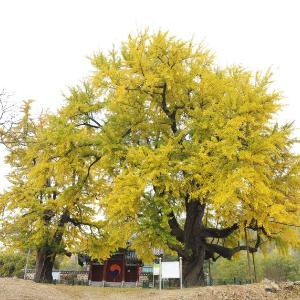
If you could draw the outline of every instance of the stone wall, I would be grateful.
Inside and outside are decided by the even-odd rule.
[[[68,271],[60,270],[59,273],[59,280],[56,282],[68,284],[88,283],[88,271]],[[30,280],[34,280],[35,270],[32,269],[28,269],[26,273],[25,279]],[[56,272],[58,271],[53,271]]]

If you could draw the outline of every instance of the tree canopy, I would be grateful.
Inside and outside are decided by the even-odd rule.
[[[96,192],[89,191],[89,162],[93,154],[91,148],[86,153],[86,144],[89,140],[88,129],[81,130],[72,124],[68,125],[68,121],[62,112],[58,117],[51,115],[42,115],[35,121],[30,115],[30,102],[25,102],[22,110],[23,118],[15,124],[5,136],[4,142],[9,152],[5,160],[13,167],[9,178],[12,187],[1,196],[1,209],[3,213],[3,220],[1,220],[1,231],[2,239],[6,247],[37,250],[37,264],[36,281],[52,281],[51,271],[57,254],[64,253],[70,255],[70,251],[76,253],[79,248],[85,249],[88,237],[99,236],[100,220],[96,218],[99,210],[97,203]]]
[[[118,247],[127,247],[129,243],[146,262],[152,260],[156,248],[174,252],[183,257],[183,276],[189,285],[204,283],[203,263],[207,259],[230,258],[239,251],[255,252],[271,241],[282,247],[299,246],[299,227],[300,198],[299,156],[292,152],[296,140],[291,137],[292,123],[280,125],[276,122],[276,114],[282,107],[281,94],[271,89],[271,72],[253,73],[239,66],[220,67],[215,65],[212,53],[203,46],[175,38],[162,31],[151,35],[144,31],[136,36],[129,36],[118,51],[114,49],[107,54],[99,52],[91,58],[95,70],[86,83],[72,89],[58,114],[43,116],[35,123],[31,122],[25,108],[23,120],[8,137],[7,144],[17,139],[7,159],[15,169],[11,175],[12,188],[1,197],[2,207],[13,213],[1,223],[7,238],[15,236],[18,243],[25,243],[54,252],[83,250],[95,257],[102,258]]]

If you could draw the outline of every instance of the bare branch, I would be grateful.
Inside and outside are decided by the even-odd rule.
[[[245,245],[240,245],[236,247],[232,248],[230,248],[223,246],[215,244],[206,244],[206,247],[209,252],[216,253],[225,258],[230,259],[231,259],[233,255],[240,251],[245,250],[247,250],[247,246]],[[257,252],[258,249],[261,244],[261,240],[259,235],[258,234],[256,243],[254,247],[248,247],[249,252],[252,253]]]
[[[217,238],[225,238],[232,234],[233,232],[239,228],[238,224],[236,223],[231,226],[223,229],[211,228],[206,228],[204,227],[201,231],[199,235],[204,238],[206,237]]]
[[[98,129],[101,128],[99,126],[95,125],[85,122],[83,123],[77,124],[76,127],[85,126],[86,126]]]
[[[83,182],[84,184],[87,180],[89,176],[90,172],[91,169],[93,165],[97,163],[101,158],[101,156],[96,156],[95,160],[89,165],[86,177],[84,178]]]

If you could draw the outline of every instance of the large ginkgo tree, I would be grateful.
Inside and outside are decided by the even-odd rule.
[[[104,150],[97,166],[105,173],[110,185],[110,191],[102,199],[110,235],[112,240],[130,241],[131,245],[144,260],[151,260],[155,249],[163,249],[168,252],[173,251],[183,258],[183,276],[187,285],[203,284],[205,279],[203,268],[205,260],[221,257],[230,259],[241,250],[252,253],[272,241],[278,245],[299,245],[298,231],[300,206],[299,189],[300,185],[299,168],[299,157],[291,151],[296,140],[291,137],[292,124],[277,125],[276,114],[281,108],[281,94],[271,89],[271,73],[253,73],[238,66],[222,68],[215,65],[212,53],[202,46],[177,39],[161,32],[151,35],[146,32],[130,38],[122,44],[120,51],[113,50],[108,54],[98,53],[91,59],[95,69],[91,80],[94,88],[98,91],[101,108],[97,112],[104,120],[101,132]]]

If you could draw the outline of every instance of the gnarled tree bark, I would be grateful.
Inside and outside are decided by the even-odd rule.
[[[237,223],[225,228],[212,228],[206,227],[203,223],[203,219],[205,211],[205,205],[196,200],[189,200],[187,195],[185,204],[186,208],[186,216],[183,228],[178,223],[175,216],[172,212],[168,215],[171,234],[177,239],[178,244],[168,244],[171,249],[177,252],[177,254],[183,258],[183,281],[186,286],[192,286],[205,285],[206,280],[204,272],[204,261],[210,259],[215,260],[220,257],[231,259],[234,254],[242,250],[247,250],[247,245],[239,245],[236,247],[231,248],[212,242],[215,237],[218,241],[226,238],[236,231],[239,227]],[[256,252],[260,244],[260,238],[257,234],[257,241],[254,247],[248,247],[250,253]],[[258,231],[258,228],[251,228]]]
[[[52,272],[54,264],[56,253],[50,248],[52,247],[44,246],[37,251],[36,262],[36,270],[34,280],[36,282],[50,283],[53,281]]]
[[[63,230],[65,225],[69,220],[69,214],[66,210],[61,216],[56,230],[53,236],[51,243],[44,245],[37,250],[36,261],[36,270],[34,280],[35,282],[39,282],[50,283],[53,281],[52,272],[55,260],[55,258],[59,251],[63,235]],[[44,221],[46,224],[49,223],[54,214],[47,210],[44,213]]]

